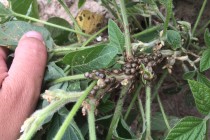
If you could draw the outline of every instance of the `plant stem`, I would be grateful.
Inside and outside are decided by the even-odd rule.
[[[196,20],[196,22],[193,28],[192,32],[192,36],[194,36],[194,34],[199,23],[202,15],[204,11],[207,1],[208,0],[204,0],[201,8],[198,16]]]
[[[56,79],[50,82],[49,85],[52,85],[63,82],[75,80],[85,79],[85,78],[84,74],[79,74],[77,75],[67,76]]]
[[[196,36],[198,36],[204,32],[204,31],[210,23],[210,19],[198,32],[197,30]]]
[[[172,13],[172,0],[168,0],[167,3],[167,12],[166,19],[164,24],[163,37],[165,37],[169,23]]]
[[[208,120],[207,119],[206,126],[206,140],[208,140],[209,136],[209,131],[210,121]]]
[[[115,8],[119,21],[123,22],[122,21],[122,17],[121,19],[120,13],[118,9],[118,5],[116,1],[117,0],[113,0],[113,5]]]
[[[92,140],[96,140],[96,134],[95,129],[96,131],[95,126],[95,113],[94,115],[95,109],[95,101],[92,100],[94,99],[90,99],[89,101],[90,109],[88,111],[88,120],[89,134],[89,139]]]
[[[154,88],[153,96],[152,97],[152,102],[156,96],[157,96],[158,92],[159,89],[162,84],[168,73],[167,69],[166,71],[165,69],[161,77],[160,78],[160,79]]]
[[[79,31],[68,28],[58,25],[51,23],[41,20],[31,17],[27,16],[14,12],[13,11],[13,15],[19,17],[33,21],[41,23],[49,26],[65,30],[71,32],[77,33],[87,37],[91,36],[89,35]]]
[[[171,128],[170,126],[166,115],[162,104],[160,98],[158,94],[157,97],[157,98],[159,106],[161,110],[161,112],[163,116],[166,126],[168,130],[169,132]]]
[[[172,18],[173,24],[176,28],[177,27],[177,23],[173,12],[172,14]]]
[[[55,55],[65,55],[69,53],[74,51],[78,51],[91,48],[92,47],[97,47],[103,45],[107,45],[107,42],[102,42],[88,46],[84,47],[80,47],[81,45],[81,43],[77,43],[67,46],[58,46],[58,47],[48,51],[48,53],[53,53]]]
[[[100,34],[108,28],[108,26],[106,26],[104,27],[96,33],[89,38],[88,40],[83,43],[81,47],[84,47],[90,42],[94,39]]]
[[[138,94],[138,103],[141,115],[143,123],[142,126],[143,124],[142,129],[142,135],[144,133],[146,126],[145,125],[146,123],[145,114],[142,102],[140,97]]]
[[[145,30],[142,31],[131,36],[134,38],[142,38],[140,37],[150,33],[160,30],[164,27],[163,26],[161,23],[160,25],[154,26]]]
[[[77,29],[81,32],[82,32],[80,27],[79,26],[77,22],[71,13],[68,7],[64,1],[62,0],[58,0],[58,1],[63,7],[66,12],[69,16],[71,20],[74,24],[74,25],[76,28]]]
[[[113,11],[113,7],[112,9],[109,5],[110,2],[107,2],[107,0],[100,0],[102,1],[102,5],[110,12],[111,12],[111,13],[115,18],[116,20],[118,17],[118,16],[114,10]]]
[[[146,121],[146,140],[152,140],[151,133],[151,88],[149,84],[147,84],[146,87],[146,103],[145,107]]]
[[[79,93],[73,94],[72,95],[64,97],[61,99],[54,101],[47,106],[41,110],[38,110],[40,111],[33,113],[31,117],[27,119],[29,121],[25,121],[24,124],[27,122],[28,124],[30,120],[30,127],[28,128],[29,127],[25,128],[28,130],[25,130],[19,139],[20,140],[31,140],[33,136],[41,126],[45,119],[53,114],[66,104],[70,102],[74,101],[84,94],[83,93],[83,92]],[[67,95],[66,93],[65,95]]]
[[[142,85],[139,85],[136,91],[135,92],[135,93],[128,108],[126,113],[124,117],[124,120],[127,120],[127,118],[135,102],[142,87]]]
[[[110,140],[112,139],[112,135],[114,130],[117,126],[120,116],[121,116],[123,104],[125,99],[126,95],[127,92],[130,87],[131,84],[130,83],[128,84],[127,85],[122,87],[119,99],[117,103],[113,117],[110,125],[109,130],[107,135],[106,140]]]
[[[125,5],[125,1],[124,0],[120,0],[120,7],[122,15],[124,28],[125,34],[125,45],[127,58],[128,60],[133,59],[133,56],[131,46],[130,34],[129,29],[129,25],[128,21],[127,16]]]
[[[54,140],[61,140],[67,128],[71,122],[76,113],[79,109],[82,103],[85,99],[96,83],[96,81],[95,81],[93,82],[92,82],[86,90],[85,90],[83,95],[78,99],[76,103],[71,110],[65,120],[60,128],[54,138]]]

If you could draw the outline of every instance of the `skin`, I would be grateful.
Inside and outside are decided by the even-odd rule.
[[[41,34],[34,31],[30,31],[21,38],[15,51],[15,56],[12,65],[8,70],[6,63],[6,58],[8,54],[8,50],[0,46],[0,139],[7,140],[16,140],[20,135],[20,129],[24,121],[31,115],[34,110],[40,94],[41,85],[43,77],[47,59],[47,51],[42,38]]]

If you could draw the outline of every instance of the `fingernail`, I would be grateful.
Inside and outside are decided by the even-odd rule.
[[[35,31],[30,31],[24,34],[25,37],[30,37],[35,38],[43,42],[43,38],[41,34]]]

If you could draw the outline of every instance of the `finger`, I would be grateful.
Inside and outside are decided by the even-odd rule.
[[[7,51],[6,48],[0,47],[0,88],[2,83],[2,82],[7,75],[7,71],[8,71],[7,67],[6,62]]]
[[[21,126],[25,120],[33,111],[35,107],[40,93],[41,85],[44,73],[47,57],[47,53],[45,45],[43,44],[43,40],[41,34],[33,31],[25,34],[20,40],[16,49],[14,59],[12,64],[8,72],[8,76],[4,80],[0,92],[0,97],[1,101],[0,104],[1,108],[0,113],[5,115],[0,115],[0,129],[0,136],[6,139],[17,139],[20,131]],[[3,128],[7,128],[7,131],[1,132]]]
[[[31,86],[32,83],[35,88],[37,88],[37,93],[40,89],[41,83],[45,67],[47,58],[47,54],[45,45],[43,43],[42,35],[34,31],[29,31],[31,32],[26,33],[20,40],[17,47],[15,52],[15,56],[12,64],[8,72],[9,76],[5,79],[4,84],[13,85],[12,88],[13,89],[17,91],[18,91],[24,87],[28,84]]]

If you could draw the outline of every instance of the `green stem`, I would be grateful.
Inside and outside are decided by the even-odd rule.
[[[194,36],[194,34],[199,23],[202,15],[204,11],[207,1],[208,0],[204,0],[201,8],[198,16],[195,24],[192,31],[192,36]]]
[[[76,113],[79,109],[82,103],[90,92],[96,83],[96,81],[95,81],[91,83],[89,87],[85,90],[83,95],[78,99],[76,103],[71,110],[65,120],[60,128],[54,138],[54,140],[61,140],[67,128],[71,122]]]
[[[166,115],[161,101],[159,95],[157,95],[157,98],[159,106],[161,110],[161,112],[163,116],[166,126],[169,132],[171,129],[171,127],[170,126]]]
[[[121,18],[120,14],[117,2],[115,1],[117,0],[113,0],[113,5],[116,11],[119,21],[123,22],[122,21],[122,16]]]
[[[90,108],[88,111],[88,120],[89,134],[89,139],[92,140],[96,140],[96,132],[95,129],[96,131],[95,124],[95,113],[94,115],[95,109],[95,101],[94,101],[91,99],[89,100]]]
[[[91,48],[91,47],[95,47],[103,45],[105,45],[108,43],[106,42],[99,42],[101,43],[97,43],[89,46],[84,47],[80,47],[81,45],[81,43],[77,43],[67,46],[60,46],[51,50],[48,51],[48,53],[52,53],[57,56],[61,55],[65,55],[73,51],[78,51]]]
[[[107,2],[107,0],[102,0],[102,3],[105,8],[110,12],[111,12],[111,13],[115,18],[116,20],[118,17],[118,16],[114,10],[112,10],[114,9],[109,6],[110,2]]]
[[[106,26],[104,27],[96,33],[89,38],[88,40],[83,43],[81,47],[84,47],[90,42],[94,39],[100,34],[108,28],[108,26]]]
[[[122,88],[119,99],[117,103],[113,117],[110,125],[106,139],[106,140],[110,140],[112,139],[112,135],[114,130],[117,126],[120,116],[121,116],[123,104],[125,99],[126,95],[127,92],[130,87],[131,84],[127,84],[126,86],[122,87]]]
[[[155,10],[157,14],[158,18],[164,22],[166,21],[165,17],[163,15],[160,11],[158,7],[154,1],[153,2],[153,7]],[[169,23],[168,26],[174,30],[177,31],[177,28],[173,26]]]
[[[32,115],[32,117],[27,120],[33,119],[31,123],[30,128],[27,128],[28,130],[24,132],[21,136],[19,140],[31,140],[33,136],[40,128],[42,124],[47,117],[51,116],[55,112],[65,105],[66,104],[70,102],[74,101],[79,98],[79,97],[83,95],[83,92],[79,93],[73,95],[75,96],[68,96],[63,98],[59,100],[57,100],[51,103],[47,106],[38,112]]]
[[[131,16],[134,21],[135,25],[136,23],[137,28],[141,30],[142,32],[144,30],[140,23],[139,22],[136,18],[137,17],[133,15]]]
[[[210,130],[209,132],[210,121],[208,120],[207,119],[206,126],[206,140],[210,139],[209,138],[210,132],[209,134]]]
[[[50,82],[49,85],[52,85],[63,82],[75,80],[86,79],[84,75],[85,74],[79,74],[77,75],[67,76],[56,79]]]
[[[210,23],[210,19],[198,32],[197,30],[196,36],[198,36],[204,32],[204,31],[208,26]]]
[[[152,140],[151,133],[151,89],[150,85],[146,85],[146,99],[145,112],[146,116],[145,114],[146,118],[146,140]]]
[[[131,36],[134,38],[142,38],[140,37],[150,33],[154,32],[161,29],[163,25],[161,23],[160,25],[154,26],[145,30],[144,30],[141,32],[137,33]]]
[[[130,34],[129,29],[129,25],[128,21],[127,16],[125,5],[125,1],[124,0],[120,0],[120,7],[122,15],[124,28],[125,36],[125,45],[127,58],[128,60],[133,59],[133,56],[131,46]]]
[[[128,108],[126,113],[124,117],[124,120],[127,120],[129,114],[135,102],[142,87],[142,85],[138,86],[137,90],[136,90],[134,95]]]
[[[64,1],[62,0],[58,0],[58,1],[63,7],[66,12],[69,16],[71,20],[74,24],[74,25],[76,28],[77,29],[81,32],[82,32],[77,22],[71,13],[68,7]]]
[[[169,23],[172,13],[172,0],[168,0],[167,3],[167,12],[166,19],[164,24],[163,37],[165,37]]]
[[[172,18],[173,24],[176,28],[177,27],[177,23],[173,12],[172,14]]]
[[[145,114],[142,102],[140,97],[138,94],[138,104],[142,118],[143,123],[142,130],[142,135],[144,133],[146,126],[145,125],[146,123]]]
[[[91,36],[89,35],[79,31],[68,28],[58,25],[51,23],[41,20],[31,17],[27,16],[17,13],[13,12],[13,15],[17,17],[19,17],[33,21],[41,23],[49,26],[65,30],[71,32],[77,33],[87,37]]]
[[[165,69],[161,77],[160,78],[160,79],[154,88],[153,96],[152,97],[152,101],[155,99],[158,93],[158,91],[163,82],[166,77],[168,73],[167,69],[166,71]]]

